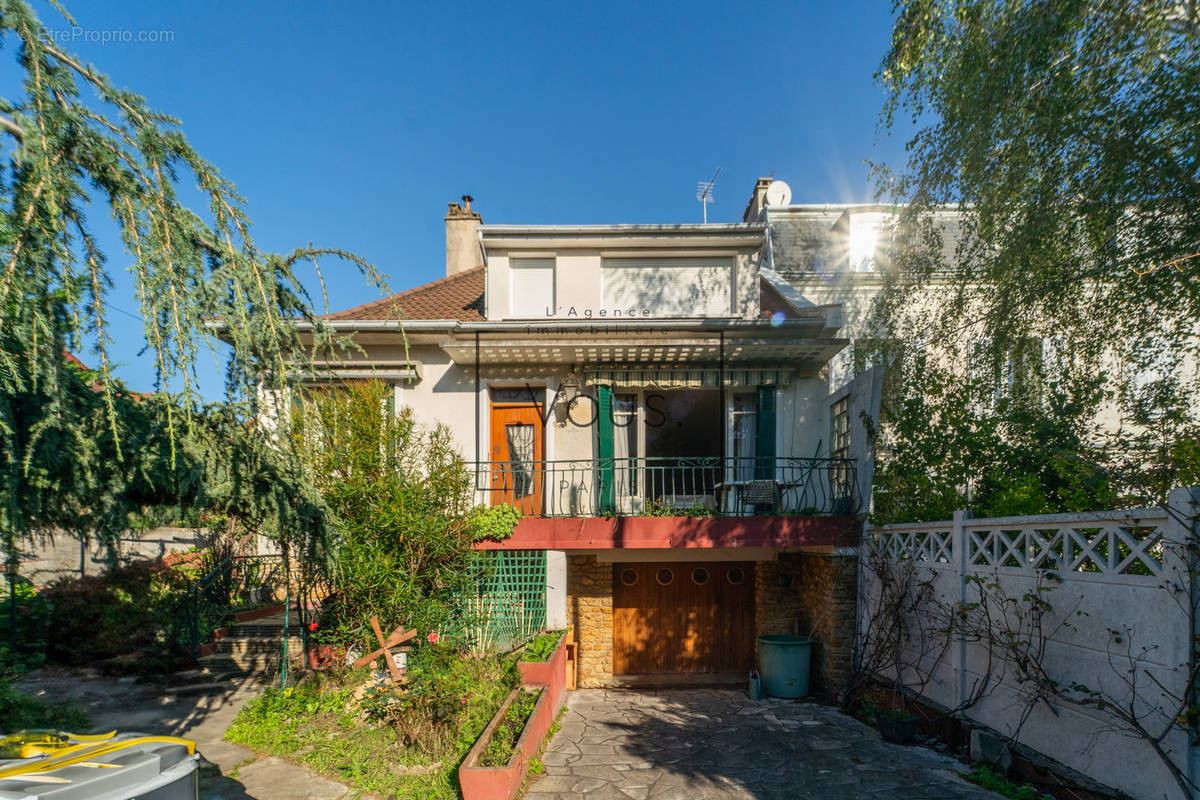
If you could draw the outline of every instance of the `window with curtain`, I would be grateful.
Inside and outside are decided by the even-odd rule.
[[[615,394],[613,398],[614,456],[614,464],[617,471],[616,479],[618,495],[633,496],[638,494],[636,465],[637,443],[637,394]]]
[[[513,483],[513,494],[516,498],[531,496],[533,492],[533,464],[535,452],[534,430],[536,426],[526,423],[513,423],[505,426],[506,437],[509,457],[509,467]]]
[[[556,300],[555,295],[555,258],[539,258],[537,259],[514,259],[510,262],[511,316],[519,318],[545,318],[554,314]]]

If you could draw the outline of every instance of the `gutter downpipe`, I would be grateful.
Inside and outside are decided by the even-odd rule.
[[[474,333],[474,349],[475,353],[474,376],[475,414],[474,412],[475,444],[475,489],[477,493],[481,490],[479,473],[481,428],[480,421],[480,334],[477,329]]]

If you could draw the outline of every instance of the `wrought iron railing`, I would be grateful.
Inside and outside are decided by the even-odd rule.
[[[282,556],[277,555],[258,555],[254,556],[228,556],[195,580],[189,587],[185,602],[188,618],[188,632],[194,656],[198,655],[203,639],[215,628],[220,626],[230,614],[240,609],[276,600],[276,590],[287,586]]]
[[[485,505],[512,504],[526,516],[577,517],[617,515],[640,516],[720,516],[856,514],[860,509],[854,460],[841,458],[621,457],[616,458],[518,462],[510,461],[477,462],[472,464],[480,502]]]

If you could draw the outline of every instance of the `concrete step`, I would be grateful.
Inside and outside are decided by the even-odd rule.
[[[283,647],[283,637],[248,637],[233,636],[217,640],[213,654],[243,654],[260,653],[282,655]],[[300,637],[294,636],[288,638],[287,645],[289,656],[295,656],[303,652],[303,643]]]

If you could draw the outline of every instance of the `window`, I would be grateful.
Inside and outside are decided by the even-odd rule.
[[[602,264],[603,304],[605,311],[614,318],[628,316],[643,317],[686,317],[731,316],[733,312],[733,264],[730,258],[670,258],[648,259],[617,258],[604,260]]]
[[[983,409],[994,409],[1000,401],[1005,400],[1026,403],[1040,403],[1043,391],[1042,378],[1047,356],[1058,357],[1053,344],[1048,340],[1031,337],[1017,342],[1002,352],[992,346],[992,340],[979,336],[968,343],[968,378],[975,393],[974,401]]]
[[[848,228],[849,242],[849,270],[858,273],[869,273],[877,271],[878,266],[877,262],[883,219],[881,214],[850,214]]]
[[[849,408],[849,397],[847,396],[835,402],[831,408],[831,439],[832,443],[831,456],[838,458],[848,458],[850,453],[850,431]]]
[[[613,394],[613,405],[614,446],[613,453],[616,470],[617,490],[619,495],[632,497],[638,495],[636,461],[638,432],[636,423],[637,419],[638,398],[637,394]]]
[[[756,450],[755,444],[757,433],[757,413],[756,393],[736,393],[733,398],[732,419],[732,452],[734,459],[734,480],[739,481],[753,480]]]
[[[555,260],[551,257],[537,259],[512,259],[510,263],[510,308],[512,317],[527,318],[543,318],[553,315],[555,307]]]

